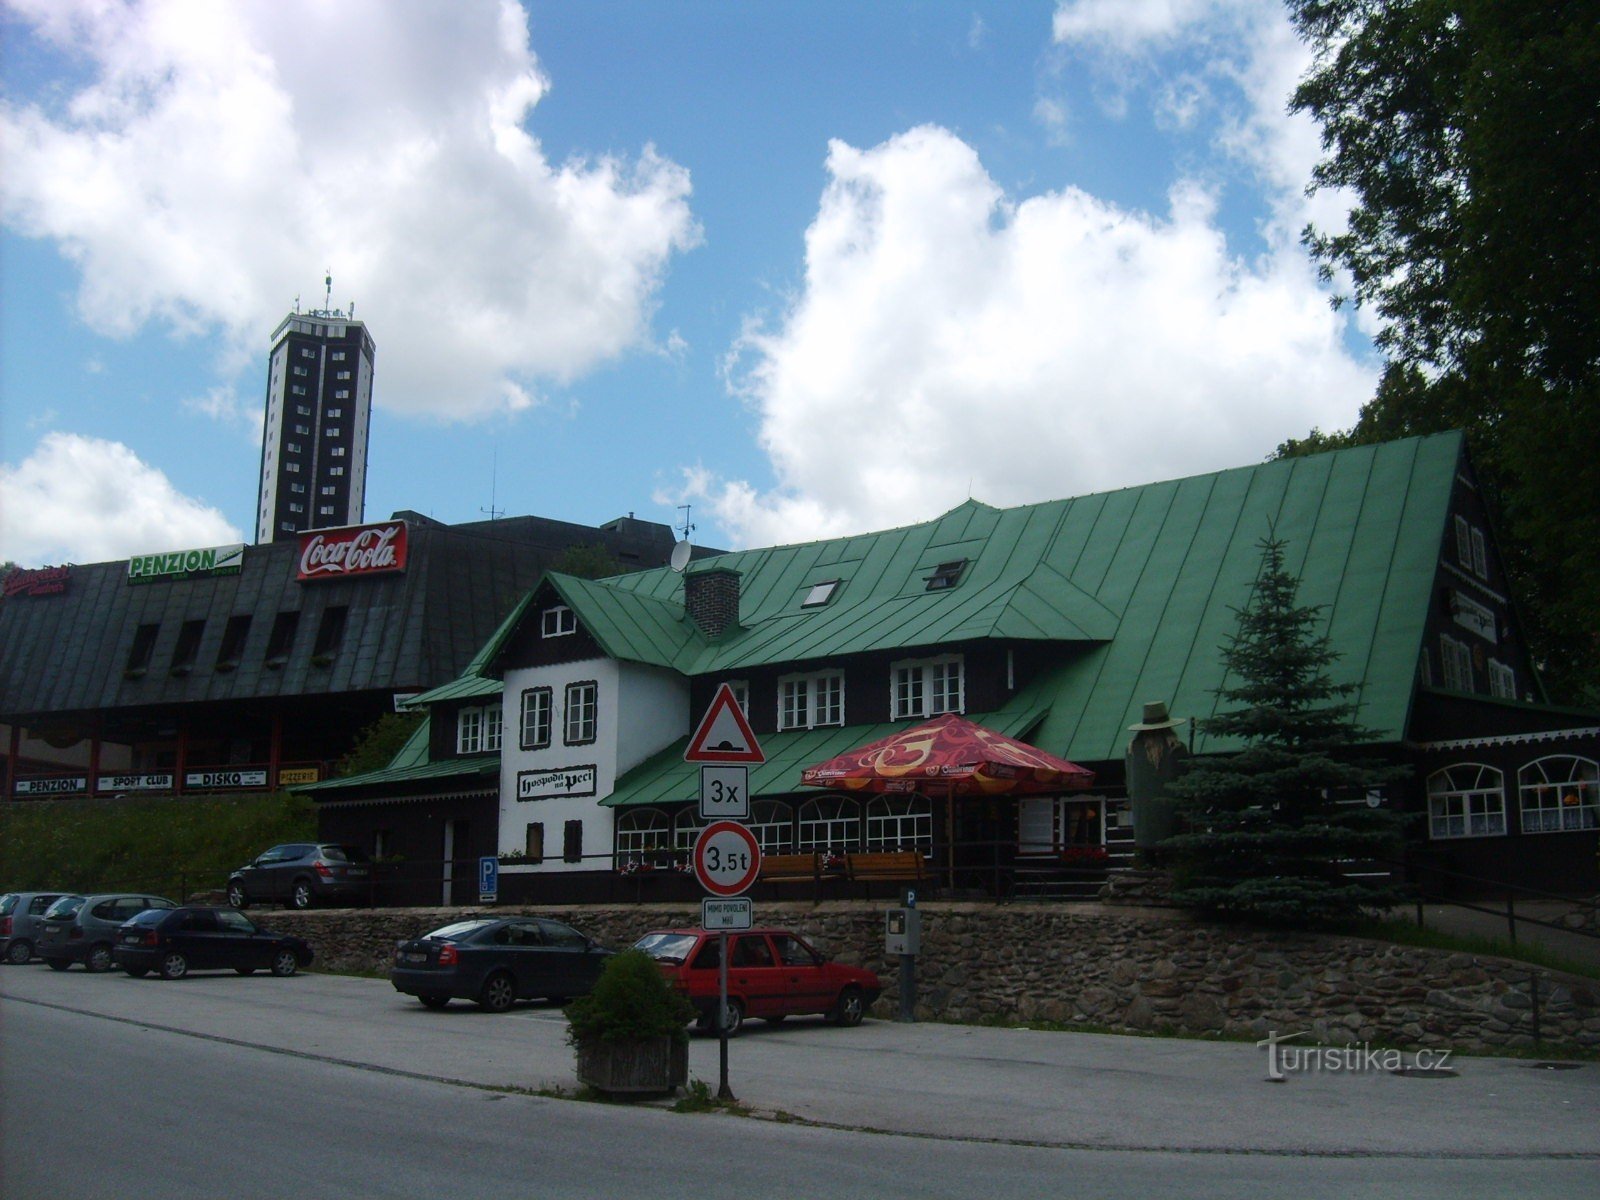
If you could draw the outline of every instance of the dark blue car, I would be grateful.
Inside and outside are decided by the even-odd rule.
[[[416,997],[429,1008],[444,1008],[453,998],[472,1000],[488,1011],[504,1012],[517,1000],[543,997],[558,1002],[590,992],[607,957],[613,953],[568,925],[543,917],[469,918],[397,945],[391,976],[395,989]]]
[[[120,926],[112,950],[113,961],[130,975],[140,978],[155,970],[165,979],[180,979],[192,970],[229,969],[246,975],[260,969],[279,977],[290,976],[313,960],[312,947],[299,937],[277,934],[258,926],[242,913],[230,908],[188,906],[140,913]]]

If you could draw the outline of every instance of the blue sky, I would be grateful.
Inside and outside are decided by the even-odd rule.
[[[1377,364],[1357,315],[1332,311],[1297,238],[1306,220],[1337,224],[1339,196],[1304,196],[1317,131],[1283,106],[1307,59],[1275,0],[1063,0],[1059,3],[567,3],[393,0],[94,3],[0,0],[5,166],[0,188],[0,556],[35,566],[250,539],[269,334],[295,301],[320,305],[325,268],[338,306],[354,302],[378,344],[367,519],[408,507],[456,523],[497,510],[595,523],[629,512],[674,525],[690,503],[698,543],[731,546],[793,541],[925,520],[972,496],[999,505],[1074,495],[1258,461],[1286,437],[1350,424],[1375,383]]]

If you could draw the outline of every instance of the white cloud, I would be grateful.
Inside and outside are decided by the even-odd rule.
[[[204,396],[184,398],[181,405],[189,411],[202,415],[222,425],[243,431],[253,433],[258,444],[262,431],[262,419],[258,409],[241,401],[235,388],[229,384],[210,388]]]
[[[222,329],[232,370],[256,365],[268,334],[297,296],[321,304],[321,271],[333,268],[336,306],[355,298],[378,343],[378,404],[453,419],[524,407],[541,381],[565,382],[630,349],[647,346],[653,302],[671,258],[698,242],[687,171],[645,146],[633,160],[608,157],[552,164],[525,124],[550,85],[529,45],[526,13],[510,0],[460,0],[453,4],[296,0],[178,0],[60,5],[53,0],[10,0],[38,34],[85,60],[91,79],[57,107],[7,105],[0,109],[0,138],[5,143],[4,218],[21,233],[51,240],[81,270],[78,310],[99,331],[126,336],[155,321],[180,335]]]
[[[51,433],[38,444],[31,455],[16,467],[0,464],[0,560],[10,559],[25,565],[114,560],[142,552],[233,543],[246,539],[219,511],[178,493],[164,474],[140,460],[125,444],[72,434]]]
[[[827,162],[831,178],[807,236],[804,286],[774,322],[750,321],[736,348],[730,378],[755,410],[779,486],[765,494],[744,481],[687,475],[684,490],[708,503],[736,540],[750,544],[796,540],[922,520],[971,496],[996,504],[1019,503],[1192,474],[1260,459],[1285,437],[1348,423],[1373,389],[1373,373],[1343,349],[1341,319],[1330,311],[1310,265],[1293,246],[1248,262],[1229,254],[1209,193],[1189,183],[1174,187],[1165,215],[1125,211],[1071,187],[1017,201],[1004,196],[968,145],[942,128],[921,126],[866,151],[834,141]]]

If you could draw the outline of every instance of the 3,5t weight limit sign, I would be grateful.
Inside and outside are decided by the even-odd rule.
[[[693,864],[696,876],[705,890],[715,896],[728,897],[741,894],[755,882],[760,869],[761,851],[755,836],[745,827],[732,821],[718,821],[706,827],[699,836],[694,849]]]

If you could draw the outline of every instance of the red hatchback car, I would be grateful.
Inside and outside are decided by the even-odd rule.
[[[782,929],[758,929],[729,934],[728,1009],[726,1024],[729,1035],[736,1034],[747,1016],[776,1023],[791,1015],[824,1014],[841,1026],[859,1025],[867,1007],[881,995],[882,984],[872,971],[828,961],[795,933]],[[697,1029],[712,1030],[719,992],[720,935],[696,929],[650,931],[634,945],[655,959],[673,985],[687,996],[699,1014]]]

